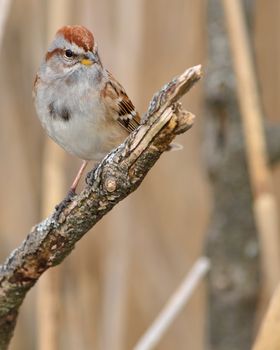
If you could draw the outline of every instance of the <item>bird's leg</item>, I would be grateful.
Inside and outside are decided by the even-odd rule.
[[[54,219],[57,221],[61,213],[72,200],[73,198],[76,194],[76,189],[80,179],[86,167],[88,162],[84,160],[73,182],[67,195],[60,204],[58,204],[55,208],[56,211],[54,215]]]
[[[69,193],[73,193],[71,194],[74,195],[76,194],[76,189],[82,175],[88,163],[89,162],[84,160],[74,180],[70,188],[70,189]]]

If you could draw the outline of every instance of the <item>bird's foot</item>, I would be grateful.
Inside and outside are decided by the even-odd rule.
[[[98,166],[97,164],[92,170],[87,173],[85,180],[86,184],[91,187],[93,185],[95,178],[95,172]]]
[[[76,195],[75,191],[72,189],[70,189],[67,195],[62,201],[62,202],[57,205],[56,204],[55,210],[55,214],[54,212],[53,219],[56,221],[58,221],[60,215],[68,205],[68,204],[72,202],[73,199]]]

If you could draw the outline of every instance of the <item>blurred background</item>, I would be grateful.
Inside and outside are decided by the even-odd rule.
[[[189,302],[161,340],[157,349],[229,350],[250,348],[268,299],[262,287],[260,268],[260,249],[253,213],[253,200],[250,188],[240,114],[225,19],[220,1],[162,0],[11,0],[0,47],[0,157],[1,161],[0,184],[0,257],[2,261],[23,241],[32,226],[52,211],[56,203],[64,197],[80,165],[81,161],[65,153],[47,138],[36,116],[32,100],[32,86],[37,69],[48,46],[58,28],[66,24],[83,24],[93,31],[103,63],[123,85],[140,113],[144,113],[153,94],[166,82],[192,65],[203,64],[205,75],[183,101],[183,106],[197,116],[194,127],[177,140],[185,147],[182,151],[164,154],[136,192],[123,201],[87,234],[63,263],[45,274],[36,286],[29,292],[21,310],[11,349],[16,350],[94,349],[107,350],[131,349],[151,323],[199,256],[206,254],[210,257],[212,265],[209,277],[200,284]],[[273,193],[278,203],[280,196],[280,169],[277,165],[280,147],[279,115],[280,101],[278,94],[280,81],[279,66],[280,43],[279,38],[280,1],[275,0],[242,1],[250,36],[269,144],[268,149],[273,181]]]

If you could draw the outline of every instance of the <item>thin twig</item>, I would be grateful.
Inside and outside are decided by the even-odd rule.
[[[142,337],[134,348],[134,350],[150,350],[154,348],[159,342],[162,337],[186,304],[192,295],[194,291],[198,284],[208,271],[210,267],[210,261],[205,257],[200,257],[194,265],[181,284],[164,307],[163,309],[150,327]]]
[[[20,247],[15,250],[0,268],[0,350],[6,349],[12,336],[18,314],[18,310],[27,292],[47,269],[60,263],[74,248],[76,243],[106,214],[120,201],[137,189],[148,172],[153,166],[163,152],[168,149],[171,142],[177,135],[190,129],[193,123],[194,116],[190,113],[182,110],[181,106],[177,101],[201,78],[201,67],[197,66],[189,69],[166,85],[154,96],[141,126],[135,131],[129,135],[125,142],[106,156],[96,169],[91,172],[92,185],[87,187],[68,204],[57,219],[52,215],[42,222],[34,227]]]

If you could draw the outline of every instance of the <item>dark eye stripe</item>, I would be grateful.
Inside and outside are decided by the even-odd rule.
[[[66,50],[61,48],[55,48],[54,50],[50,51],[48,51],[45,57],[46,61],[47,61],[53,57],[54,56],[58,55],[68,60],[68,64],[72,63],[74,64],[78,63],[74,59],[78,57],[79,56],[72,51],[73,50],[68,49]],[[72,55],[73,56],[68,56],[66,55],[66,51],[68,51],[68,50],[71,51]],[[67,52],[68,55],[70,52],[69,53]]]
[[[46,60],[47,61],[53,57],[53,56],[58,55],[62,55],[64,54],[64,50],[60,48],[55,48],[54,50],[50,51],[48,51],[45,58]]]

